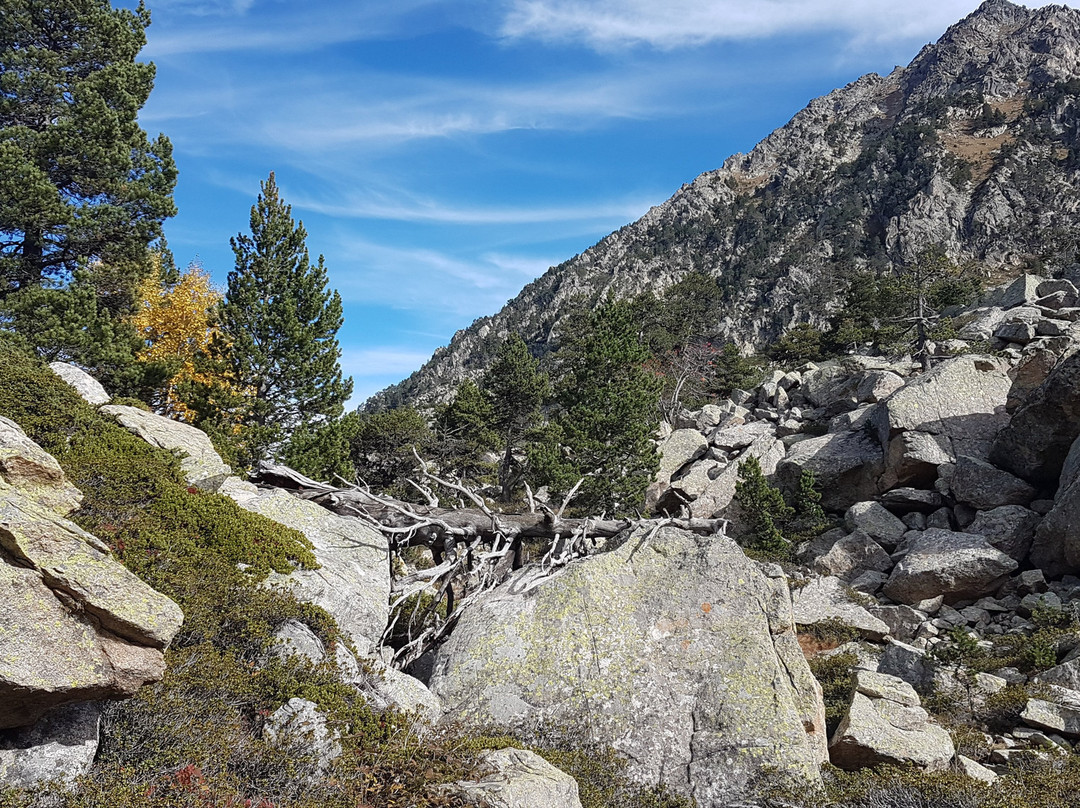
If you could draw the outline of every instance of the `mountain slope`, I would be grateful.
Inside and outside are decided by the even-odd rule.
[[[681,188],[671,199],[525,287],[505,308],[459,332],[414,375],[368,400],[367,409],[447,399],[463,379],[481,374],[507,331],[519,331],[538,356],[558,347],[560,323],[580,301],[593,306],[610,292],[620,297],[667,289],[692,270],[717,276],[726,298],[715,319],[715,335],[748,348],[760,347],[797,322],[821,322],[835,306],[851,268],[867,265],[882,270],[911,261],[927,247],[941,245],[956,262],[978,261],[990,275],[1014,274],[1027,266],[1060,273],[1077,261],[1080,218],[1080,11],[1057,5],[1032,10],[1003,0],[989,0],[904,67],[884,77],[873,73],[812,102],[747,154],[738,154]]]

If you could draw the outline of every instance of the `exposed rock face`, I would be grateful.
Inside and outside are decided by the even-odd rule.
[[[970,454],[976,457],[986,457],[989,438],[1008,422],[1005,404],[1011,384],[1007,363],[994,357],[962,356],[941,363],[925,374],[912,380],[879,405],[872,419],[882,446],[889,447],[891,441],[903,432],[913,431],[949,439],[947,443],[937,443],[939,450],[949,446],[954,454]]]
[[[54,458],[26,436],[22,428],[9,419],[0,416],[0,492],[17,487],[19,495],[63,516],[78,508],[82,500],[82,493],[68,482],[60,465]]]
[[[860,431],[830,434],[801,441],[792,448],[777,467],[777,478],[782,487],[790,492],[796,490],[803,470],[814,472],[816,482],[822,492],[821,505],[828,510],[843,511],[855,503],[873,498],[877,493],[877,480],[882,471],[882,451],[872,438]]]
[[[1073,443],[1080,434],[1080,398],[1075,394],[1080,387],[1080,354],[1075,354],[1056,365],[1046,380],[1014,415],[1008,427],[998,434],[989,459],[996,465],[1036,484],[1053,490],[1056,486],[1066,458]]]
[[[182,615],[176,604],[148,586],[112,558],[105,544],[62,517],[77,500],[55,461],[8,421],[0,426],[0,457],[5,458],[4,485],[0,489],[0,636],[0,729],[30,726],[51,708],[76,702],[130,696],[145,683],[158,680],[165,673],[162,651],[181,625]],[[32,499],[23,496],[21,482],[29,479]],[[27,470],[43,469],[45,485],[40,475]],[[43,508],[43,500],[56,509]]]
[[[30,788],[40,783],[50,781],[71,782],[89,770],[98,749],[101,712],[101,705],[92,702],[67,705],[54,709],[32,727],[0,731],[0,785],[16,788]]]
[[[976,597],[993,592],[1005,576],[1017,568],[1017,562],[990,545],[984,537],[942,529],[933,528],[922,532],[913,532],[905,540],[908,544],[907,552],[894,569],[883,590],[887,596],[898,602],[912,605],[943,594],[947,602]]]
[[[81,369],[74,365],[62,362],[53,362],[49,364],[51,370],[70,386],[88,403],[94,406],[108,404],[112,398],[98,381]]]
[[[740,792],[761,767],[772,767],[807,783],[817,782],[817,764],[824,758],[823,705],[795,638],[786,584],[782,578],[767,579],[729,539],[699,537],[668,527],[647,540],[645,533],[633,533],[618,549],[579,561],[551,576],[529,567],[467,608],[450,638],[438,651],[430,688],[443,699],[449,717],[504,727],[523,721],[573,722],[585,714],[595,738],[611,743],[630,759],[630,774],[644,782],[662,782],[696,799],[702,808],[724,805]]]
[[[512,330],[522,334],[538,357],[557,349],[572,299],[598,305],[609,292],[624,298],[646,290],[661,293],[694,269],[717,276],[728,297],[716,314],[716,336],[758,349],[794,322],[820,323],[835,307],[845,282],[840,267],[877,260],[896,268],[938,244],[958,263],[973,258],[990,270],[1020,267],[1024,254],[1044,256],[1049,269],[1058,271],[1075,261],[1067,241],[1055,236],[1077,225],[1075,171],[1054,155],[1073,145],[1069,138],[1080,110],[1056,96],[1058,84],[1076,77],[1075,45],[1078,11],[1059,5],[1033,9],[994,0],[955,25],[907,66],[883,77],[871,74],[812,102],[748,153],[731,156],[719,169],[703,174],[642,217],[531,283],[501,311],[459,332],[413,376],[376,397],[371,406],[447,400],[465,377],[478,377],[491,362],[500,339]],[[1000,306],[1032,302],[1042,279],[1033,279]],[[977,330],[963,338],[986,339],[1002,322]],[[971,178],[959,178],[952,166],[967,165]],[[1002,120],[983,120],[983,103]]]
[[[353,517],[338,516],[315,504],[298,498],[281,489],[261,490],[246,484],[233,485],[224,489],[241,507],[303,533],[311,542],[320,568],[315,570],[297,570],[288,575],[272,574],[268,581],[289,587],[298,598],[326,609],[349,636],[361,654],[369,654],[381,637],[388,620],[390,584],[389,546],[386,537]]]
[[[102,412],[112,415],[125,428],[153,446],[178,454],[181,458],[181,469],[188,484],[214,492],[231,472],[231,468],[220,458],[207,435],[196,427],[130,406],[109,405],[101,408]]]
[[[900,765],[912,764],[931,771],[945,770],[956,752],[948,732],[930,720],[913,688],[899,678],[879,673],[860,670],[855,672],[856,686],[848,711],[836,731],[830,744],[830,759],[835,765],[848,770],[883,764]]]
[[[577,781],[531,751],[512,748],[486,752],[480,761],[490,772],[477,782],[461,782],[449,787],[448,791],[466,798],[469,803],[494,808],[581,808]]]

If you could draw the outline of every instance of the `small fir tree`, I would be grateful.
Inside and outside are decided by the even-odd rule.
[[[735,498],[746,521],[747,527],[746,547],[770,557],[784,557],[790,552],[791,544],[781,530],[795,514],[795,510],[788,505],[780,491],[766,480],[758,458],[750,457],[740,463],[736,485]]]
[[[582,316],[581,324],[568,335],[561,353],[561,377],[557,384],[558,415],[547,440],[529,452],[538,481],[564,492],[580,478],[585,478],[575,501],[579,511],[614,514],[632,512],[643,505],[645,491],[660,463],[652,438],[659,424],[660,381],[646,366],[651,354],[641,341],[639,325],[631,303],[610,298],[597,309]]]
[[[503,502],[510,502],[514,488],[520,480],[521,472],[514,462],[514,452],[521,447],[526,435],[541,423],[541,406],[551,393],[547,375],[540,372],[538,361],[533,357],[521,336],[513,332],[500,347],[495,362],[482,379],[482,389],[489,402],[492,416],[490,423],[503,450],[498,475]]]
[[[490,400],[480,389],[475,381],[466,378],[459,386],[452,401],[437,411],[435,418],[435,426],[438,437],[433,446],[433,458],[444,472],[475,485],[492,473],[492,464],[482,459],[483,454],[496,451],[499,446],[499,435],[490,427],[494,417]]]
[[[251,211],[249,235],[240,234],[231,241],[237,265],[229,275],[227,293],[221,309],[222,329],[230,345],[233,370],[238,386],[249,393],[244,425],[255,438],[252,447],[256,455],[267,455],[297,428],[317,426],[340,415],[352,389],[352,379],[343,379],[339,362],[341,352],[336,335],[343,321],[340,294],[327,290],[327,275],[322,255],[314,265],[309,261],[304,225],[293,221],[291,207],[281,200],[272,172]]]

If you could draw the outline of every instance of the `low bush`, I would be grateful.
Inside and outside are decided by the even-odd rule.
[[[833,734],[846,713],[851,700],[854,687],[854,667],[858,660],[854,653],[847,652],[827,656],[823,655],[816,656],[808,662],[812,673],[822,687],[827,730],[829,737]]]
[[[661,785],[648,786],[631,782],[626,773],[627,761],[609,746],[586,740],[582,728],[557,727],[549,726],[535,727],[519,735],[493,735],[473,737],[466,745],[477,752],[510,747],[530,749],[564,772],[574,777],[578,784],[582,808],[695,808],[693,801],[675,794]]]

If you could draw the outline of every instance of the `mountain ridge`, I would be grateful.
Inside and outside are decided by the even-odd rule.
[[[925,249],[940,245],[955,262],[979,262],[989,274],[1008,276],[1032,267],[1058,275],[1076,262],[1077,242],[1069,233],[1080,221],[1075,202],[1080,158],[1080,11],[1058,4],[1031,10],[1004,0],[989,0],[919,52],[909,65],[882,76],[872,72],[814,100],[748,152],[731,155],[717,169],[703,173],[642,216],[530,283],[499,312],[479,319],[458,333],[412,376],[368,399],[366,410],[447,400],[461,381],[480,375],[507,333],[517,330],[539,357],[557,349],[561,323],[580,302],[593,307],[610,293],[620,297],[667,289],[691,271],[703,271],[717,278],[726,293],[713,336],[756,350],[801,321],[821,325],[836,305],[851,268],[870,267],[883,271],[912,261]]]

